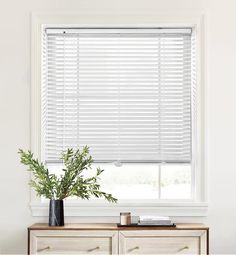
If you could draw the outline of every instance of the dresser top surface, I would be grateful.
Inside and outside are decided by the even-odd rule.
[[[65,226],[61,227],[49,227],[48,224],[44,223],[38,223],[34,224],[27,229],[32,230],[206,230],[209,228],[203,224],[187,223],[182,223],[176,224],[176,227],[162,227],[154,226],[146,227],[141,226],[123,227],[118,227],[117,224],[113,223],[77,223],[65,224]]]

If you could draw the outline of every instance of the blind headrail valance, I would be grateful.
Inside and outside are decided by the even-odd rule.
[[[136,34],[144,34],[142,35],[148,34],[152,34],[156,35],[161,34],[185,34],[189,35],[193,32],[191,28],[46,28],[45,30],[46,34],[75,34],[115,34],[113,35],[118,34],[122,35],[131,34],[129,35]]]

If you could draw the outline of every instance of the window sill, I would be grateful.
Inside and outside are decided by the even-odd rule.
[[[117,204],[112,204],[106,203],[99,201],[93,202],[89,201],[75,202],[70,202],[66,201],[64,207],[65,212],[65,216],[76,217],[76,216],[97,217],[113,217],[119,216],[121,211],[130,211],[133,216],[138,216],[142,214],[153,214],[164,215],[172,217],[206,217],[207,215],[208,207],[207,203],[203,202],[158,202],[160,203],[154,202],[137,203],[131,202],[121,202]],[[40,217],[44,216],[48,216],[48,202],[34,202],[30,204],[32,216]]]

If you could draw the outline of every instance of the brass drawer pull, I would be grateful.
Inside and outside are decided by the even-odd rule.
[[[177,251],[180,252],[184,250],[188,250],[189,248],[190,247],[186,246],[182,248]]]
[[[90,249],[86,250],[89,252],[96,251],[94,250],[99,250],[100,248],[98,245],[97,247]]]
[[[135,247],[130,249],[129,248],[128,252],[132,252],[132,251],[140,249],[140,247],[138,246]]]
[[[51,246],[47,246],[47,247],[40,249],[37,250],[37,252],[41,252],[44,251],[52,249],[49,247]]]

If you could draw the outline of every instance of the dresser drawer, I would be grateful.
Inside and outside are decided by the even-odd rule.
[[[126,244],[124,248],[125,252],[123,253],[128,254],[199,254],[199,238],[177,237],[146,237],[144,238],[127,238],[126,240]]]
[[[67,231],[66,232],[60,231],[46,231],[36,232],[38,231],[31,233],[31,254],[48,254],[52,255],[61,254],[77,254],[106,255],[117,254],[117,243],[118,241],[116,232],[98,231],[79,231],[75,232]]]
[[[190,254],[192,255],[207,254],[206,247],[201,239],[203,232],[195,232],[197,231],[187,233],[179,231],[151,231],[142,233],[142,231],[124,231],[120,233],[120,254],[124,255],[128,255],[137,254],[141,255],[168,254]]]

